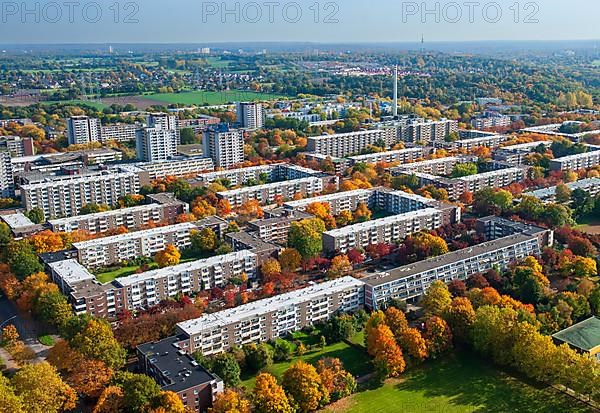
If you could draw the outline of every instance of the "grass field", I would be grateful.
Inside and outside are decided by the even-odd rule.
[[[141,96],[141,98],[145,98],[154,101],[158,101],[167,104],[174,104],[176,103],[190,105],[196,104],[199,105],[205,104],[214,105],[219,105],[237,101],[272,100],[281,98],[284,96],[265,93],[234,90],[229,91],[218,92],[202,91],[195,91],[176,93],[171,93],[153,94]]]
[[[102,284],[110,282],[118,278],[128,276],[136,273],[136,271],[141,267],[137,266],[131,266],[129,267],[124,267],[116,269],[115,270],[99,274],[96,275],[96,279]],[[159,266],[155,263],[148,264],[151,269],[155,269]]]
[[[426,412],[461,413],[477,412],[486,413],[535,413],[568,412],[573,413],[594,411],[570,397],[554,390],[534,383],[527,383],[501,372],[481,360],[466,354],[462,354],[442,361],[433,361],[418,369],[407,373],[402,379],[389,381],[381,387],[360,392],[325,409],[325,413],[422,413]]]
[[[577,230],[591,234],[600,234],[600,217],[590,216],[579,220],[579,225],[574,228]]]
[[[78,105],[76,106],[86,105],[94,108],[98,110],[101,110],[107,107],[107,105],[103,103],[97,102],[78,100],[66,100],[64,101],[45,101],[41,102],[42,104],[47,105],[56,104],[58,103],[68,105]]]
[[[280,380],[284,372],[293,364],[300,359],[311,364],[316,364],[318,360],[324,357],[331,357],[340,359],[348,371],[357,377],[370,373],[372,370],[370,359],[366,352],[342,342],[325,346],[322,350],[320,349],[309,351],[301,357],[294,357],[291,361],[287,362],[275,363],[266,370]],[[241,385],[245,387],[249,390],[253,389],[255,382],[255,375],[251,376],[243,377]]]

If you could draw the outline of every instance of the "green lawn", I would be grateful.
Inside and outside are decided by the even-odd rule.
[[[43,101],[39,103],[46,105],[57,104],[74,105],[78,106],[85,105],[95,108],[93,109],[101,110],[107,107],[108,106],[102,103],[98,102],[97,102],[78,100],[66,100],[62,101]]]
[[[402,379],[389,381],[381,387],[360,392],[325,409],[325,413],[369,413],[374,412],[396,413],[417,413],[428,412],[461,413],[473,412],[498,413],[510,412],[514,413],[589,412],[593,411],[566,395],[536,383],[525,382],[499,371],[485,362],[470,355],[461,354],[442,361],[433,361],[418,369],[407,373]]]
[[[574,228],[583,232],[587,232],[591,234],[600,234],[600,217],[596,217],[592,215],[589,215],[578,220],[578,225]]]
[[[206,91],[193,91],[177,93],[161,93],[144,95],[139,97],[150,99],[150,100],[163,102],[167,104],[173,104],[177,103],[182,104],[191,105],[195,104],[200,105],[204,104],[217,105],[238,101],[273,100],[285,97],[281,95],[247,91],[231,90],[229,91],[216,92]]]
[[[131,266],[129,267],[124,267],[96,275],[96,279],[102,284],[110,282],[118,278],[127,276],[135,274],[140,267],[138,266]],[[159,266],[155,263],[150,263],[149,265],[151,269],[155,269]]]
[[[48,335],[44,335],[39,337],[38,336],[38,341],[42,344],[49,347],[54,346],[55,342],[52,336]]]
[[[328,357],[339,358],[343,363],[346,370],[358,377],[370,373],[372,369],[370,362],[370,358],[367,353],[360,350],[342,342],[326,346],[323,350],[319,349],[310,351],[301,357],[294,357],[291,361],[287,362],[276,363],[265,370],[272,374],[280,380],[283,374],[292,364],[301,359],[307,363],[316,364],[318,360],[324,357]],[[255,376],[242,377],[241,385],[250,390],[255,386]]]

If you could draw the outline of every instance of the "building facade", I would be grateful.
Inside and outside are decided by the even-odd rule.
[[[377,129],[338,134],[317,136],[307,138],[307,151],[335,157],[344,157],[361,153],[365,149],[371,145],[390,147],[397,142],[395,131],[391,128]]]
[[[549,166],[551,171],[556,171],[577,170],[591,168],[600,165],[600,150],[593,150],[588,152],[564,157],[550,160],[550,164]]]
[[[251,102],[236,102],[237,122],[240,124],[241,128],[248,129],[252,130],[262,128],[264,125],[264,114],[263,105],[259,103]]]
[[[190,354],[199,351],[208,356],[226,351],[233,347],[251,343],[265,342],[288,334],[327,320],[335,314],[356,311],[362,307],[364,286],[362,281],[349,277],[345,277],[315,285],[299,290],[210,314],[206,314],[197,319],[179,323],[176,331],[181,335],[180,348]]]
[[[73,244],[73,247],[76,251],[79,262],[86,267],[104,267],[141,257],[149,257],[164,249],[169,245],[173,245],[180,250],[189,247],[191,243],[190,239],[191,231],[197,229],[195,225],[188,223],[179,224],[123,234],[104,238],[100,238]]]
[[[101,140],[101,125],[99,119],[86,116],[75,116],[67,119],[67,130],[68,142],[70,145],[77,144],[86,144],[92,142],[97,142]]]
[[[203,155],[212,159],[214,163],[215,167],[226,168],[231,168],[244,162],[244,132],[240,129],[230,129],[227,125],[222,124],[218,125],[212,125],[204,132],[203,141]]]
[[[177,129],[143,128],[138,134],[136,144],[136,153],[139,160],[147,162],[153,162],[166,161],[177,155],[177,148],[179,141],[178,131]]]

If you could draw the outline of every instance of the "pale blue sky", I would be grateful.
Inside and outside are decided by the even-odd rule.
[[[95,24],[96,10],[91,1],[76,1],[71,23],[68,8],[62,0],[37,2],[25,0],[32,13],[23,15],[22,1],[3,1],[0,28],[0,43],[156,43],[184,42],[188,43],[258,41],[305,41],[331,43],[352,42],[397,42],[418,40],[423,32],[428,41],[503,40],[555,40],[600,39],[600,0],[539,0],[535,2],[509,0],[479,1],[474,13],[473,22],[469,21],[469,9],[463,0],[437,2],[440,22],[436,22],[436,12],[422,17],[420,10],[423,3],[434,11],[436,1],[404,2],[400,0],[340,0],[327,5],[328,1],[296,0],[302,11],[302,17],[293,24],[296,12],[292,1],[273,1],[273,22],[269,22],[269,0],[259,0],[255,2],[240,1],[237,13],[221,16],[222,1],[182,0],[137,0],[138,9],[133,18],[139,22],[125,23],[125,17],[133,8],[124,9],[129,0],[96,0],[103,14]],[[462,18],[458,23],[448,22],[444,17],[455,20],[457,8],[447,3],[461,6]],[[524,23],[525,17],[537,8],[536,23]],[[495,3],[502,9],[502,18],[496,23],[491,22],[495,17]],[[520,6],[519,23],[514,22],[515,14],[511,7],[515,3]],[[325,23],[325,16],[336,9],[334,18],[337,22]],[[319,4],[318,22],[314,22],[315,12],[310,5]],[[119,4],[122,10],[116,17],[112,4]],[[256,18],[256,4],[260,6],[263,18]],[[414,13],[403,17],[403,6]],[[225,1],[229,8],[235,8],[236,1]],[[487,22],[482,13],[485,4],[488,9]],[[87,22],[82,14],[87,4]],[[56,4],[60,5],[61,18],[57,14]],[[282,13],[287,6],[287,22]],[[239,15],[240,23],[235,21]]]

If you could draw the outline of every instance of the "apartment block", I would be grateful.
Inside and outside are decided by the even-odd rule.
[[[420,158],[422,158],[426,155],[431,153],[432,149],[430,148],[419,147],[417,148],[410,148],[392,151],[383,152],[354,156],[348,158],[352,164],[363,163],[377,163],[381,162],[390,163],[405,163],[412,162]]]
[[[343,228],[331,230],[323,233],[323,251],[327,254],[332,254],[337,252],[344,253],[351,249],[363,249],[370,245],[385,243],[390,244],[402,240],[408,236],[424,230],[432,230],[442,226],[442,212],[434,208],[428,208],[420,210],[391,216],[379,219],[351,225]]]
[[[194,132],[196,134],[204,132],[209,125],[213,125],[218,124],[221,122],[219,118],[206,115],[200,115],[193,119],[178,119],[178,128],[180,129],[191,128]]]
[[[193,186],[207,186],[211,183],[217,180],[228,180],[232,186],[239,186],[247,184],[251,182],[256,183],[262,180],[271,181],[275,180],[274,177],[274,167],[270,165],[261,165],[263,166],[258,166],[243,168],[232,169],[201,174],[195,177],[193,181],[191,182]]]
[[[131,141],[135,141],[137,136],[137,131],[141,128],[141,124],[135,124],[118,123],[114,124],[105,125],[101,127],[101,141],[104,142],[111,141],[124,142]]]
[[[439,280],[448,283],[455,279],[464,280],[475,274],[485,272],[495,267],[505,270],[512,263],[532,255],[539,255],[544,245],[540,244],[539,230],[531,230],[486,242],[478,245],[394,269],[388,272],[375,274],[362,279],[365,283],[365,306],[374,310],[378,309],[385,303],[393,299],[410,300],[422,296],[433,282]]]
[[[148,127],[153,128],[167,130],[178,130],[178,119],[175,115],[159,112],[154,113],[150,113],[147,118]]]
[[[178,131],[174,129],[144,128],[138,134],[136,144],[136,153],[138,159],[147,162],[151,162],[166,161],[177,155],[177,147],[179,140]]]
[[[213,160],[215,167],[226,168],[231,168],[244,162],[244,132],[240,129],[230,129],[228,125],[222,124],[217,125],[212,125],[204,132],[203,141],[203,154]]]
[[[11,161],[11,154],[7,151],[0,151],[0,197],[5,198],[15,197],[15,187],[14,180],[13,169]]]
[[[497,187],[499,188],[507,186],[514,182],[518,182],[524,180],[528,169],[523,167],[515,168],[502,169],[458,178],[447,178],[424,173],[405,173],[405,175],[413,175],[418,178],[420,186],[434,185],[435,187],[445,189],[448,193],[450,200],[457,200],[465,191],[474,192],[487,187]]]
[[[114,170],[104,170],[80,176],[50,176],[35,184],[27,184],[20,187],[22,202],[27,212],[36,207],[43,210],[46,218],[68,217],[78,215],[82,206],[93,203],[98,204],[115,205],[120,197],[130,194],[139,194],[141,186],[149,183],[148,177],[139,171],[116,169]]]
[[[119,278],[113,283],[118,287],[123,289],[126,308],[146,308],[156,305],[161,301],[179,294],[188,294],[211,289],[215,287],[223,287],[233,278],[239,278],[245,273],[251,281],[256,278],[257,258],[255,254],[249,251],[241,251],[182,264],[172,267],[168,267],[126,277]]]
[[[444,141],[450,134],[458,132],[458,122],[453,120],[442,119],[438,121],[430,121],[419,118],[408,118],[397,123],[396,128],[397,138],[402,141],[414,143],[418,143],[424,145],[430,145],[435,142]]]
[[[323,178],[314,177],[308,177],[306,178],[297,179],[281,182],[277,182],[261,185],[220,192],[217,193],[217,197],[229,201],[232,207],[238,207],[250,200],[256,200],[262,205],[274,204],[279,196],[284,200],[291,199],[297,194],[301,194],[303,198],[310,197],[322,193],[325,187]]]
[[[288,234],[292,223],[309,218],[313,218],[313,216],[300,211],[290,210],[284,210],[279,214],[280,215],[254,221],[249,223],[249,231],[254,233],[262,240],[269,243],[274,243],[282,245],[287,245]]]
[[[352,211],[356,210],[359,204],[362,203],[369,205],[373,192],[372,190],[360,189],[355,190],[330,194],[288,202],[284,203],[284,208],[292,210],[305,211],[308,206],[313,203],[325,203],[329,205],[332,215],[337,216],[343,211]]]
[[[251,130],[256,129],[262,128],[264,125],[264,110],[262,104],[253,102],[238,102],[236,105],[237,118],[237,122],[241,125],[242,128]]]
[[[207,171],[212,171],[214,168],[213,160],[211,158],[201,157],[193,157],[189,158],[185,157],[178,157],[165,161],[142,163],[136,164],[136,167],[147,172],[150,180],[160,179],[169,176],[180,177],[184,177]]]
[[[23,138],[19,136],[2,136],[0,139],[0,151],[5,151],[9,152],[11,157],[16,157],[31,156],[35,155],[35,149],[34,144],[32,138]]]
[[[600,150],[592,150],[585,153],[577,154],[560,158],[550,160],[550,164],[549,166],[551,171],[579,170],[582,169],[591,168],[600,165]]]
[[[590,196],[594,197],[600,193],[600,178],[589,178],[565,184],[572,191],[579,189],[587,192]],[[524,193],[521,195],[533,196],[545,202],[553,202],[557,199],[555,198],[556,192],[556,186],[552,187],[546,188]]]
[[[493,158],[494,160],[504,162],[512,166],[517,166],[525,163],[526,156],[535,151],[538,147],[542,146],[549,149],[552,144],[552,141],[538,141],[534,142],[501,147],[494,151]]]
[[[466,139],[462,139],[451,142],[441,141],[436,142],[435,145],[438,148],[442,148],[450,150],[460,150],[471,151],[478,147],[497,148],[504,142],[508,140],[508,135],[490,135],[492,136],[479,137]]]
[[[92,234],[99,234],[114,230],[120,227],[126,227],[129,231],[141,229],[151,224],[174,224],[178,215],[187,212],[188,208],[188,204],[176,200],[167,204],[160,204],[156,203],[85,215],[47,221],[54,232],[70,232],[79,230],[86,231]]]
[[[435,175],[450,175],[456,165],[459,164],[477,162],[477,157],[471,156],[461,156],[457,157],[448,157],[428,160],[401,165],[390,169],[390,172],[395,176],[413,173],[423,173]]]
[[[103,267],[144,256],[149,257],[166,248],[167,245],[173,245],[179,249],[185,249],[191,245],[190,238],[191,231],[197,229],[195,225],[188,223],[174,225],[156,228],[86,241],[73,244],[73,247],[76,251],[79,262],[86,267]]]
[[[441,214],[441,225],[445,225],[457,223],[461,221],[462,216],[460,207],[447,202],[438,201],[433,199],[414,194],[406,193],[406,192],[383,187],[372,189],[372,196],[368,205],[373,210],[385,211],[392,214],[401,214],[432,208],[437,209]]]
[[[294,332],[327,320],[335,314],[356,311],[362,307],[364,286],[362,281],[349,277],[339,279],[318,284],[309,287],[211,314],[205,314],[200,318],[177,324],[177,332],[181,339],[179,343],[180,348],[190,354],[199,351],[208,356],[226,351],[233,347],[251,343],[265,342]]]
[[[391,128],[385,129],[377,129],[338,134],[326,135],[312,137],[308,137],[307,151],[335,157],[344,157],[361,153],[365,149],[371,145],[382,145],[385,147],[392,147],[397,141],[395,130]]]
[[[67,119],[67,130],[68,142],[70,145],[77,144],[86,144],[92,142],[97,142],[101,140],[101,125],[99,119],[86,116],[75,116]]]
[[[173,392],[179,396],[188,411],[200,413],[207,411],[211,406],[217,395],[224,391],[224,384],[222,379],[207,370],[196,362],[192,356],[179,349],[177,337],[170,337],[157,342],[147,343],[137,346],[138,366],[141,372],[153,378],[163,390]]]
[[[325,162],[332,162],[334,169],[335,174],[342,174],[345,170],[351,166],[351,162],[349,159],[340,157],[334,157],[317,153],[307,152],[304,155],[307,161],[318,162],[320,166]]]
[[[476,129],[486,129],[502,127],[507,127],[511,125],[512,121],[509,116],[499,115],[491,115],[487,116],[476,118],[471,121],[471,125]]]

